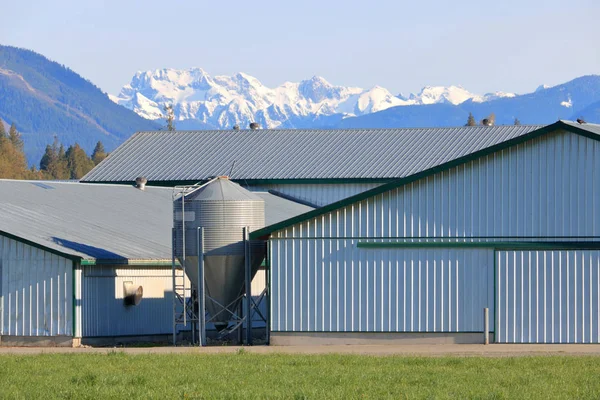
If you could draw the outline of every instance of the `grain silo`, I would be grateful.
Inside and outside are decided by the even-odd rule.
[[[265,226],[265,206],[262,198],[232,182],[226,177],[218,177],[201,186],[183,188],[183,192],[174,199],[173,210],[174,256],[179,262],[192,284],[193,297],[198,297],[198,315],[204,315],[203,309],[210,315],[207,319],[199,318],[201,337],[207,323],[212,323],[218,331],[224,331],[232,324],[231,331],[241,325],[243,319],[238,311],[238,307],[246,290],[247,283],[252,279],[265,256],[265,245],[263,241],[250,241],[246,239],[249,232]],[[250,314],[247,308],[246,317]]]

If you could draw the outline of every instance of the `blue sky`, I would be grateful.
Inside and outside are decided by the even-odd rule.
[[[334,84],[367,87],[380,85],[396,93],[417,92],[422,86],[460,84],[477,94],[499,90],[523,93],[532,91],[540,84],[558,84],[584,74],[600,74],[600,25],[597,21],[600,14],[600,0],[544,0],[380,1],[326,0],[280,1],[130,0],[20,0],[1,5],[0,43],[32,49],[75,70],[107,92],[115,94],[128,82],[136,71],[168,67],[178,68],[201,67],[212,75],[246,72],[270,86],[320,75]]]

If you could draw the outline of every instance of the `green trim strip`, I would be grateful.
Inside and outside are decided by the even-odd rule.
[[[481,236],[459,237],[442,237],[438,236],[416,237],[379,237],[357,236],[305,236],[291,236],[287,237],[271,237],[268,239],[274,241],[297,240],[359,240],[370,241],[393,240],[393,243],[407,243],[416,244],[436,241],[436,243],[465,243],[478,243],[485,240],[489,243],[498,242],[522,242],[526,240],[530,242],[547,242],[551,241],[558,242],[574,241],[589,242],[600,240],[600,236]]]
[[[421,179],[494,153],[542,136],[557,131],[563,130],[583,136],[595,140],[600,141],[600,136],[581,128],[576,127],[561,121],[558,121],[550,125],[509,140],[475,152],[410,176],[399,179],[392,182],[372,189],[308,212],[297,216],[263,228],[250,233],[250,239],[256,239],[265,237],[274,232],[341,208],[405,185]]]
[[[81,261],[81,266],[89,266],[112,265],[121,265],[144,266],[172,266],[172,260],[139,260],[117,259],[113,260],[107,259],[85,259]]]
[[[380,248],[487,248],[495,250],[563,250],[583,249],[588,250],[600,250],[600,242],[596,241],[584,242],[526,242],[522,241],[518,242],[428,242],[415,243],[403,242],[364,242],[358,241],[357,248],[369,248],[373,249]]]
[[[407,334],[425,334],[423,333],[432,334],[482,334],[483,336],[484,331],[362,331],[364,330],[356,331],[325,331],[321,330],[317,331],[297,330],[290,330],[286,331],[280,330],[274,330],[270,332],[277,333],[304,333],[308,334],[315,333],[348,334],[392,334],[396,333]],[[490,330],[489,333],[495,333],[494,331]]]
[[[22,243],[31,246],[48,252],[74,261],[78,261],[82,259],[80,258],[82,257],[71,254],[63,252],[43,245],[21,237],[14,235],[4,231],[0,230],[0,235],[4,236],[8,238]]]

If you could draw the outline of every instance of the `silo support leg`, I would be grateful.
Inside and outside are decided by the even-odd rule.
[[[197,284],[198,308],[198,336],[201,346],[206,346],[206,324],[205,301],[204,253],[204,230],[201,226],[198,230],[197,239],[198,241],[197,246],[199,255],[198,258],[198,280]]]

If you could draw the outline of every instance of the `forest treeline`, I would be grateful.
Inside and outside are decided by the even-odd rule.
[[[82,177],[107,156],[103,145],[99,140],[92,154],[89,157],[77,142],[66,149],[56,138],[52,144],[46,146],[45,152],[38,165],[29,168],[25,154],[23,140],[14,123],[7,132],[2,122],[0,120],[0,178],[7,179],[59,180],[78,179]]]

